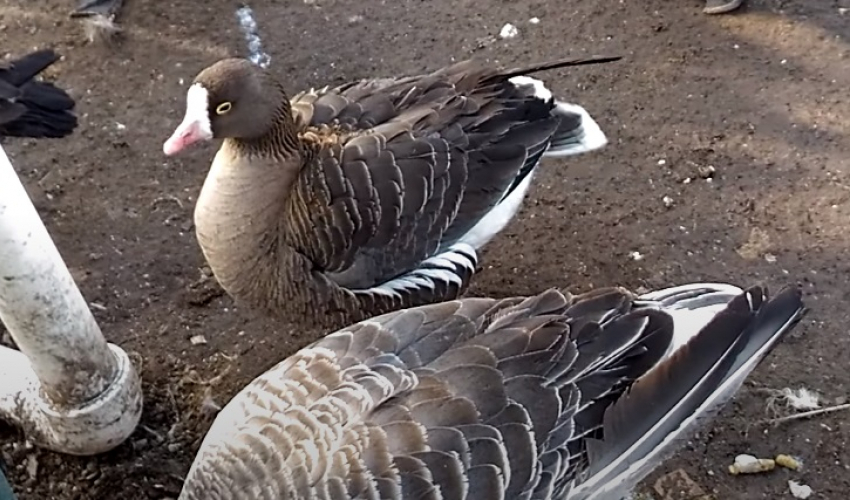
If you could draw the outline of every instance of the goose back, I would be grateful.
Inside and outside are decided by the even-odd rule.
[[[283,228],[287,241],[333,283],[354,293],[369,316],[396,309],[456,298],[468,284],[478,262],[477,251],[506,225],[519,208],[535,168],[561,130],[573,131],[581,126],[581,115],[557,113],[557,101],[541,97],[538,88],[516,85],[510,73],[470,59],[429,74],[397,79],[364,80],[337,87],[303,92],[291,98],[292,111],[310,158],[294,184],[286,204]]]
[[[190,470],[179,500],[364,499],[582,499],[619,500],[647,471],[646,459],[669,447],[689,418],[724,401],[782,334],[792,327],[803,312],[799,289],[787,288],[770,302],[762,288],[740,289],[701,284],[672,290],[647,301],[621,289],[610,288],[576,296],[552,290],[528,298],[492,299],[471,298],[389,313],[340,330],[298,352],[249,384],[219,413]],[[689,330],[693,337],[671,352],[682,332]],[[691,312],[713,310],[696,323]]]

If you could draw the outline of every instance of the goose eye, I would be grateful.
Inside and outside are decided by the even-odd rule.
[[[233,105],[229,102],[223,102],[217,106],[215,110],[216,114],[221,115],[228,113],[231,109]]]

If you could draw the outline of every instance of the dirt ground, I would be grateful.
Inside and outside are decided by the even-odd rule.
[[[535,292],[551,286],[569,286],[577,290],[611,284],[649,288],[697,280],[729,280],[738,284],[765,283],[775,289],[789,281],[803,284],[811,313],[755,372],[733,404],[655,473],[681,468],[716,499],[790,498],[788,479],[811,485],[818,499],[845,499],[850,489],[847,412],[773,426],[758,425],[767,415],[765,390],[803,386],[821,392],[825,404],[841,403],[850,395],[849,293],[850,152],[847,89],[850,85],[850,0],[751,0],[738,14],[714,17],[701,14],[701,1],[474,0],[431,1],[253,0],[267,52],[291,90],[371,76],[421,72],[474,54],[506,65],[593,53],[625,55],[622,62],[545,74],[557,95],[585,106],[607,131],[612,143],[598,154],[544,164],[520,215],[483,255],[483,268],[469,294],[502,296]],[[191,227],[193,206],[214,151],[212,144],[175,160],[164,157],[160,147],[182,115],[186,85],[198,70],[220,57],[246,51],[234,14],[237,1],[127,1],[121,20],[126,39],[110,48],[85,44],[79,24],[66,18],[74,0],[0,0],[2,50],[12,54],[50,45],[66,55],[51,73],[79,100],[80,129],[71,139],[54,141],[6,140],[4,144],[106,336],[137,358],[147,399],[138,431],[117,450],[95,458],[74,458],[32,449],[12,428],[0,427],[0,456],[21,499],[174,499],[215,410],[250,379],[323,333],[302,325],[266,322],[234,307],[230,299],[194,285],[204,264]],[[769,457],[784,452],[802,458],[804,469],[733,478],[725,470],[739,452]],[[517,25],[520,35],[503,41],[497,35],[505,22]],[[207,344],[189,342],[202,334]]]

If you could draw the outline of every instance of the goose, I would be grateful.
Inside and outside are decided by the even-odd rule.
[[[40,73],[61,58],[57,53],[49,49],[42,49],[7,62],[0,62],[0,137],[61,138],[70,135],[76,128],[78,124],[77,118],[72,111],[76,103],[65,91],[48,82],[32,80]]]
[[[505,227],[518,210],[540,159],[577,155],[599,149],[608,142],[604,132],[583,107],[557,100],[541,81],[528,76],[542,70],[613,61],[620,57],[598,57],[503,70],[478,60],[461,61],[430,73],[398,78],[365,79],[337,86],[303,91],[290,98],[271,72],[243,58],[225,58],[200,71],[187,90],[185,117],[162,147],[165,155],[174,155],[191,145],[216,138],[223,139],[196,202],[194,218],[197,241],[217,281],[230,296],[250,308],[270,315],[317,319],[334,328],[397,309],[454,299],[463,293],[476,270],[479,250]]]
[[[404,500],[496,500],[509,499],[620,500],[701,423],[731,398],[751,371],[805,312],[800,288],[789,285],[771,299],[761,285],[743,289],[728,284],[694,283],[637,295],[615,286],[577,295],[553,289],[532,296],[501,299],[465,298],[400,310],[366,320],[333,333],[304,348],[250,382],[222,409],[202,442],[186,478],[178,500],[367,499]]]

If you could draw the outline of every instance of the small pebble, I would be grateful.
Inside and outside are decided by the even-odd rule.
[[[759,459],[751,455],[745,454],[736,456],[734,463],[728,467],[731,475],[746,474],[750,474],[769,471],[774,469],[776,464],[773,459]]]
[[[31,480],[36,480],[37,476],[39,464],[36,456],[33,454],[27,457],[26,464],[26,468],[28,476]]]
[[[500,32],[499,36],[504,39],[513,38],[517,36],[519,32],[517,28],[513,25],[507,22],[502,28]]]
[[[196,335],[192,337],[191,336],[190,341],[192,345],[198,345],[207,344],[207,341],[203,335]]]
[[[788,483],[791,494],[796,498],[801,499],[805,499],[812,495],[813,491],[812,488],[807,485],[803,485],[793,480],[789,480]]]
[[[800,469],[802,465],[800,461],[789,455],[781,454],[775,457],[776,464],[781,466],[792,470],[796,470]]]

